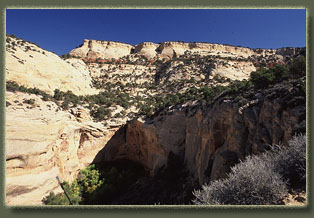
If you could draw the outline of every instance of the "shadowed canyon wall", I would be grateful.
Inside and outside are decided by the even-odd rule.
[[[228,96],[218,98],[209,104],[173,108],[143,123],[136,120],[131,121],[117,131],[104,148],[96,157],[94,162],[111,161],[122,159],[127,159],[140,163],[154,176],[159,169],[167,163],[168,155],[171,153],[182,158],[191,175],[198,180],[200,184],[223,177],[229,172],[230,167],[249,154],[258,154],[266,150],[270,145],[282,143],[284,145],[296,133],[305,131],[305,93],[299,81],[293,83],[279,84],[272,88],[254,93],[252,89],[243,94],[249,102],[243,105]]]

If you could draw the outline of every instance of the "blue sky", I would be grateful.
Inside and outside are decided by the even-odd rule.
[[[55,52],[59,55],[65,54],[82,43],[84,39],[110,40],[128,43],[134,45],[144,41],[158,42],[169,41],[202,42],[217,43],[254,48],[304,47],[306,43],[306,9],[207,9],[162,9],[132,9],[92,9],[88,10],[80,9],[6,9],[6,34],[13,34],[28,41],[34,42],[46,50]]]

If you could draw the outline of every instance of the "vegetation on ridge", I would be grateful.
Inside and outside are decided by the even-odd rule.
[[[99,88],[104,88],[99,94],[82,96],[78,96],[70,91],[64,92],[56,89],[53,96],[50,95],[36,88],[26,88],[24,85],[20,86],[16,83],[12,81],[7,81],[7,91],[20,91],[39,95],[43,96],[43,100],[51,100],[56,102],[65,110],[71,107],[75,107],[78,105],[84,105],[88,104],[91,116],[97,121],[101,121],[113,117],[109,107],[113,105],[121,105],[125,110],[129,108],[133,105],[139,111],[132,116],[151,116],[156,112],[175,105],[184,104],[190,101],[211,102],[215,97],[219,96],[222,92],[226,92],[230,95],[237,93],[240,90],[246,90],[253,85],[255,89],[265,88],[285,80],[299,78],[305,76],[305,56],[299,56],[291,62],[288,66],[276,65],[270,68],[262,68],[251,73],[249,80],[237,81],[239,80],[230,81],[228,85],[210,85],[192,86],[181,92],[164,92],[158,95],[138,96],[132,96],[128,94],[128,84],[124,85],[118,82],[116,83],[102,85],[98,84]],[[162,76],[164,72],[169,66],[170,62],[165,62],[160,68],[156,75]],[[154,85],[148,88],[157,91],[157,86]],[[236,98],[244,100],[242,104],[247,103],[241,95]],[[196,81],[189,81],[193,84],[196,84]],[[115,117],[123,116],[118,114]]]

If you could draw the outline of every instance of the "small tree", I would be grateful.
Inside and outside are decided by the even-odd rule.
[[[95,119],[99,121],[104,120],[107,116],[111,116],[111,111],[107,108],[103,106],[98,107],[97,109],[91,110],[90,115],[91,113],[91,116],[95,118]]]
[[[54,192],[50,192],[50,194],[43,199],[42,202],[46,205],[70,205],[70,202],[69,201],[63,193],[61,194],[57,194],[57,196]]]
[[[58,89],[56,89],[54,90],[54,94],[53,98],[56,100],[62,100],[64,95],[64,93]]]
[[[255,88],[259,89],[260,88],[264,88],[268,86],[274,82],[275,81],[275,77],[274,74],[270,73],[269,71],[264,68],[261,69],[256,71],[251,72],[250,77],[251,82],[252,82],[255,87]]]
[[[292,61],[288,67],[289,68],[289,72],[292,78],[296,78],[307,75],[306,74],[306,58],[303,56],[299,56]]]
[[[282,80],[287,80],[289,77],[289,72],[287,68],[285,66],[281,65],[275,65],[275,66],[271,68],[268,70],[270,74],[273,74],[275,78],[274,82],[278,83],[279,82],[284,81]]]

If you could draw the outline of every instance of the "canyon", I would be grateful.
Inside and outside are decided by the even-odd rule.
[[[170,155],[177,156],[185,164],[192,176],[201,184],[207,183],[212,180],[223,178],[230,167],[250,154],[258,154],[266,150],[269,145],[278,144],[286,144],[294,134],[305,132],[305,98],[301,87],[302,81],[291,84],[279,85],[270,90],[254,94],[248,92],[242,95],[248,96],[248,103],[244,105],[228,96],[218,98],[211,103],[179,106],[167,110],[143,122],[136,120],[129,121],[112,137],[102,151],[98,153],[94,162],[111,161],[122,159],[130,160],[143,164],[151,175],[155,175],[161,167],[166,165]],[[293,100],[285,101],[296,97],[297,102]]]
[[[81,45],[61,57],[36,45],[13,36],[6,36],[6,81],[15,83],[20,87],[43,91],[51,98],[45,99],[39,94],[7,89],[6,96],[6,143],[5,147],[6,165],[6,205],[42,205],[42,199],[52,191],[58,193],[63,192],[56,179],[57,175],[64,181],[72,182],[80,171],[92,163],[102,164],[123,160],[135,162],[141,165],[152,179],[169,165],[169,160],[176,158],[187,172],[187,178],[200,185],[226,176],[232,166],[251,154],[260,154],[273,144],[286,144],[295,133],[305,133],[306,110],[305,105],[305,77],[286,82],[280,83],[266,89],[243,88],[234,92],[226,90],[211,100],[194,99],[183,102],[172,100],[186,95],[202,88],[218,86],[226,87],[235,80],[247,81],[250,77],[250,73],[264,67],[271,67],[277,64],[284,66],[294,58],[305,53],[305,48],[253,49],[236,46],[194,42],[164,42],[160,43],[144,42],[134,46],[119,42],[85,39]],[[63,107],[64,99],[56,99],[56,90],[82,97],[78,104],[70,101],[68,107]],[[106,93],[103,102],[98,99],[93,104],[85,100],[84,96],[99,96]],[[158,107],[158,98],[171,100]],[[100,113],[101,105],[107,110],[106,114]]]

